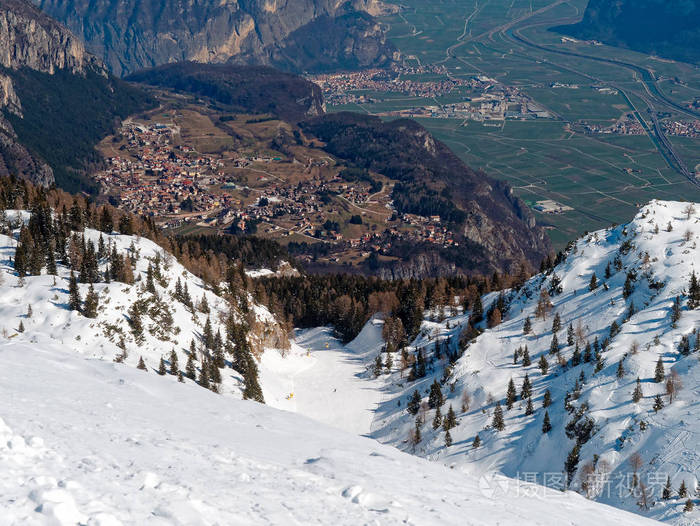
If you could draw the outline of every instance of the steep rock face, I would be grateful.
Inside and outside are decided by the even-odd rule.
[[[557,29],[563,32],[583,38],[597,39],[614,45],[619,45],[643,52],[656,54],[679,60],[700,63],[700,0],[590,0],[582,21],[578,24]]]
[[[384,8],[375,0],[357,0],[354,4],[338,0],[123,0],[78,0],[67,2],[60,0],[35,0],[36,4],[47,13],[64,23],[73,31],[84,38],[90,51],[102,58],[113,73],[120,75],[170,62],[188,60],[211,63],[226,62],[233,59],[238,62],[272,64],[281,65],[274,57],[292,33],[322,17],[336,17],[357,9],[378,13]],[[346,32],[357,39],[362,32],[357,33],[354,28]],[[380,62],[386,53],[380,52],[376,58]],[[367,33],[366,38],[377,39],[376,35]]]

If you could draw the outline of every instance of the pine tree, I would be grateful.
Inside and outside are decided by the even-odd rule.
[[[448,409],[448,413],[443,420],[443,426],[446,431],[455,428],[457,424],[456,415],[451,404]]]
[[[681,484],[678,491],[678,497],[680,498],[684,498],[688,497],[688,491],[685,482],[685,480],[682,480]]]
[[[549,433],[551,431],[552,427],[549,416],[548,411],[545,411],[545,413],[542,426],[542,433],[545,434]]]
[[[442,393],[440,385],[438,381],[434,380],[433,384],[431,384],[429,397],[428,402],[431,409],[441,406],[444,402],[444,397]]]
[[[494,412],[492,423],[492,427],[497,431],[503,431],[505,428],[505,424],[502,409],[500,403],[501,402],[497,402],[495,407]]]
[[[661,395],[656,394],[658,395],[655,396],[655,401],[653,407],[654,411],[657,412],[662,409],[663,409],[664,405],[663,399],[662,399]]]
[[[145,363],[142,356],[139,359],[138,366],[137,364],[137,369],[143,370],[147,370]]]
[[[415,425],[413,435],[413,447],[417,446],[421,441],[422,440],[421,431],[421,421],[419,416],[417,416],[415,421]]]
[[[589,289],[590,291],[594,291],[598,286],[596,274],[594,272],[589,283]]]
[[[565,464],[565,471],[567,475],[567,487],[573,479],[573,477],[576,472],[579,461],[580,448],[580,444],[581,443],[577,442],[568,455]]]
[[[179,369],[178,358],[177,354],[174,349],[173,349],[170,354],[170,374],[173,375],[178,375],[179,373]]]
[[[439,405],[436,409],[434,417],[432,424],[432,429],[437,430],[442,424],[442,417],[440,407]]]
[[[525,400],[525,399],[530,397],[532,393],[532,387],[531,383],[529,379],[529,375],[526,373],[522,386],[521,391],[521,400]]]
[[[393,365],[393,360],[391,351],[386,353],[387,354],[385,362],[385,367],[387,372],[390,373],[392,369]]]
[[[636,385],[634,390],[633,392],[632,399],[634,403],[638,403],[643,397],[643,395],[640,378],[638,377],[636,381]]]
[[[559,313],[556,313],[554,318],[553,319],[552,328],[552,332],[554,333],[558,333],[561,328],[561,318]]]
[[[694,507],[694,504],[692,500],[691,499],[687,499],[685,504],[683,510],[685,513],[689,513],[693,511]]]
[[[688,301],[687,305],[690,310],[696,309],[700,307],[700,284],[698,280],[694,271],[693,271],[691,275],[688,290]]]
[[[554,334],[551,341],[549,352],[552,355],[556,354],[559,350],[559,345],[558,341],[557,336],[558,335]]]
[[[672,305],[671,312],[671,318],[672,326],[674,329],[677,325],[677,322],[680,320],[682,311],[681,310],[681,301],[680,296],[676,296]]]
[[[417,389],[415,389],[407,405],[407,411],[411,414],[415,416],[418,412],[420,408],[421,397]]]
[[[575,341],[575,334],[574,329],[572,324],[571,323],[568,325],[567,332],[567,345],[569,346],[573,346]]]
[[[210,381],[214,384],[221,384],[222,379],[219,367],[216,364],[214,359],[208,361],[209,371],[209,375]]]
[[[551,404],[551,394],[548,388],[544,393],[543,400],[543,407],[546,408],[550,406]]]
[[[522,357],[522,363],[523,367],[529,367],[531,364],[531,359],[529,353],[528,346],[526,345],[523,350]]]
[[[81,310],[82,302],[79,291],[77,280],[72,270],[71,272],[69,282],[69,306],[70,310],[79,311]]]
[[[523,328],[523,332],[525,336],[526,335],[530,334],[532,330],[532,326],[531,321],[529,315],[525,320]]]
[[[665,371],[663,361],[661,356],[659,356],[655,369],[655,373],[654,380],[656,383],[660,383],[664,381],[665,377]]]
[[[198,380],[199,385],[206,389],[210,389],[209,373],[209,369],[207,361],[203,358],[200,370],[199,382]]]
[[[212,349],[214,345],[214,339],[211,322],[209,317],[207,317],[204,327],[203,332],[203,336],[204,344],[207,349]]]
[[[623,360],[619,360],[617,369],[616,373],[616,377],[621,380],[624,376],[625,372],[623,364]]]
[[[517,396],[516,388],[512,378],[511,378],[508,383],[506,399],[506,406],[509,411],[516,400]]]
[[[611,269],[610,267],[610,263],[608,260],[604,273],[605,279],[609,279],[612,275]]]
[[[159,364],[158,373],[159,375],[163,376],[167,374],[167,371],[165,363],[164,358],[161,356]]]
[[[665,485],[662,491],[662,499],[665,500],[669,500],[671,497],[672,488],[671,483],[670,476],[667,476],[667,480]]]
[[[188,356],[188,359],[186,365],[185,373],[186,377],[192,380],[195,380],[196,376],[196,369],[194,363],[193,355],[191,352]]]
[[[450,447],[452,445],[453,441],[449,430],[447,430],[445,434],[445,445],[446,447]]]
[[[513,356],[513,364],[516,365],[517,365],[518,359],[519,356],[522,351],[522,347],[521,349],[520,347],[514,351]]]
[[[83,310],[83,315],[88,318],[96,318],[98,313],[99,298],[91,283],[87,295],[86,294]]]
[[[586,345],[583,356],[583,360],[586,364],[591,362],[593,357],[592,354],[592,349],[590,343],[587,342]]]
[[[574,367],[578,366],[581,362],[581,354],[579,348],[578,343],[577,343],[574,351],[572,357],[572,367]]]
[[[20,320],[19,325],[17,329],[17,330],[19,333],[23,333],[25,330],[25,328],[22,320]]]
[[[473,449],[475,449],[479,448],[481,444],[481,440],[478,434],[476,435],[475,436],[472,445]]]
[[[383,365],[381,354],[382,353],[378,354],[375,360],[374,365],[373,372],[375,377],[381,376]]]
[[[528,397],[525,413],[526,416],[529,416],[533,414],[534,412],[534,410],[531,397]]]

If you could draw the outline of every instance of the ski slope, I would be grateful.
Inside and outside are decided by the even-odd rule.
[[[372,525],[549,525],[642,526],[655,523],[587,500],[575,494],[538,495],[537,488],[510,485],[502,478],[492,487],[460,471],[420,459],[374,441],[331,428],[302,416],[222,396],[167,376],[161,377],[121,364],[87,358],[60,344],[0,343],[0,524],[4,526],[61,525],[117,526],[122,525]]]

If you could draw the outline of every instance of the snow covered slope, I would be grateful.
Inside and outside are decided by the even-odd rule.
[[[294,414],[251,402],[234,400],[188,384],[181,384],[173,377],[160,377],[125,365],[81,356],[56,343],[35,344],[3,342],[0,346],[0,524],[5,525],[228,525],[391,524],[426,525],[577,525],[614,526],[654,524],[635,516],[587,500],[574,493],[542,495],[536,487],[511,485],[505,479],[480,481],[468,474],[411,456],[377,442],[341,432]]]
[[[700,520],[697,490],[700,477],[700,366],[698,348],[700,309],[688,309],[688,293],[691,271],[700,276],[700,205],[672,202],[653,202],[643,208],[631,223],[588,235],[571,246],[564,261],[545,274],[533,277],[520,291],[505,291],[509,306],[501,324],[485,331],[467,346],[451,370],[444,355],[438,360],[434,355],[435,340],[448,341],[455,352],[467,320],[461,316],[442,323],[425,322],[424,331],[410,349],[423,348],[428,356],[428,376],[412,383],[395,371],[387,380],[391,394],[380,407],[373,437],[406,450],[414,449],[406,439],[415,426],[415,417],[406,411],[406,399],[418,388],[425,404],[432,381],[443,379],[443,416],[451,404],[459,422],[450,432],[454,445],[445,448],[444,429],[432,430],[434,410],[423,410],[422,442],[415,446],[415,453],[478,473],[495,471],[561,488],[567,459],[578,441],[578,462],[570,463],[571,487],[590,498],[675,524],[693,524]],[[526,374],[532,385],[532,414],[527,414],[527,401],[520,397]],[[492,425],[497,401],[503,408],[505,429],[498,431]],[[559,314],[558,353],[551,354],[553,319]],[[512,378],[517,395],[511,410],[506,409],[507,385]],[[671,378],[677,390],[671,403],[665,384]],[[666,500],[661,495],[669,476],[672,496]],[[673,304],[679,296],[680,318],[673,322]],[[552,431],[542,433],[545,411],[550,419]],[[513,354],[527,346],[531,364],[523,364],[523,353]],[[636,402],[632,398],[639,377],[642,397]],[[483,298],[486,309],[496,299],[497,293]],[[551,394],[551,406],[542,407],[546,390]],[[695,511],[683,512],[689,498],[695,505]],[[523,334],[527,317],[531,320],[532,332]],[[688,496],[678,496],[680,484],[685,483]],[[567,344],[569,323],[573,329],[573,344]],[[549,363],[546,373],[539,366],[542,356]],[[537,317],[538,304],[544,306],[545,318]],[[655,382],[659,358],[664,368]],[[551,291],[549,300],[540,297],[542,290]],[[472,447],[478,433],[482,446]],[[656,410],[657,395],[665,407]],[[590,286],[595,272],[598,287]],[[581,359],[573,355],[578,344]],[[596,358],[596,340],[601,350]]]

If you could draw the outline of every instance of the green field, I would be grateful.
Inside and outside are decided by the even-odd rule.
[[[566,42],[549,27],[576,22],[582,14],[588,0],[561,2],[550,0],[404,0],[402,11],[383,20],[389,27],[389,39],[397,46],[407,64],[444,64],[453,77],[467,77],[482,74],[519,88],[556,115],[555,119],[484,124],[443,119],[419,119],[423,124],[470,165],[496,178],[507,180],[529,205],[541,199],[553,199],[576,209],[560,215],[536,214],[540,223],[546,226],[557,249],[578,234],[630,219],[638,205],[655,198],[700,200],[700,189],[677,172],[662,155],[654,136],[584,135],[580,123],[610,125],[622,116],[636,111],[651,129],[649,97],[636,73],[630,69],[581,57],[563,56],[554,50],[618,60],[652,69],[662,94],[682,105],[700,96],[700,68],[651,57],[623,49],[580,42]],[[460,92],[432,100],[382,94],[382,102],[333,108],[374,113],[460,101],[464,94]],[[668,137],[676,153],[691,170],[700,163],[700,139]],[[652,107],[665,118],[691,118],[659,100]],[[578,85],[578,89],[550,87],[553,82]],[[549,49],[543,50],[516,40],[518,36]],[[599,86],[619,89],[617,94],[601,94]],[[425,75],[422,80],[435,80],[435,74]]]

